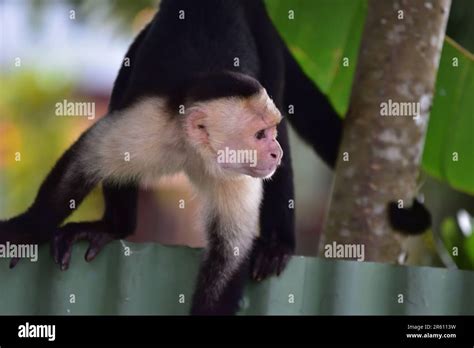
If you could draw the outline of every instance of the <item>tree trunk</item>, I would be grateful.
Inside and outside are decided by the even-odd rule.
[[[336,171],[335,186],[326,227],[320,245],[320,255],[324,256],[325,246],[334,242],[342,244],[359,244],[364,246],[365,260],[392,263],[401,260],[403,237],[393,231],[388,222],[386,208],[389,201],[402,202],[407,208],[416,194],[417,180],[436,77],[451,0],[420,0],[406,1],[370,0],[351,96],[349,111],[347,115]]]

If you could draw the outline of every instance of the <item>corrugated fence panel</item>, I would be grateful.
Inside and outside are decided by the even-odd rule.
[[[22,260],[13,271],[8,268],[8,260],[0,260],[0,314],[187,314],[200,259],[200,250],[181,247],[169,247],[156,244],[142,244],[114,242],[92,262],[88,263],[83,260],[86,244],[76,245],[70,269],[62,273],[53,262],[47,247],[40,248],[38,263]],[[474,314],[474,272],[424,267],[406,267],[373,263],[349,261],[337,261],[295,256],[282,276],[270,279],[258,284],[249,284],[243,301],[241,314],[303,315],[328,314]],[[131,254],[126,257],[125,246],[129,246]]]

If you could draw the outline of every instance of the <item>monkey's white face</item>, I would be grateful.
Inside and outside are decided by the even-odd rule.
[[[276,126],[269,126],[265,124],[261,124],[256,128],[252,128],[252,131],[241,134],[230,136],[227,142],[217,150],[217,162],[221,168],[237,173],[260,178],[266,178],[271,177],[276,170],[280,163],[283,155],[282,149],[276,138],[277,133]]]
[[[200,104],[192,108],[186,127],[192,143],[199,151],[209,165],[216,166],[226,173],[241,174],[259,178],[270,178],[279,166],[283,155],[282,148],[276,139],[277,135],[277,125],[282,118],[280,113],[263,88],[260,93],[249,98],[223,98]]]

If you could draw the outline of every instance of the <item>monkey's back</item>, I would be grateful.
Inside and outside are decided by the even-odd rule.
[[[134,87],[136,94],[140,94],[140,90],[152,91],[158,95],[168,94],[194,76],[200,73],[228,70],[242,72],[257,78],[259,74],[259,61],[258,52],[250,24],[247,20],[245,14],[246,1],[230,0],[225,1],[219,0],[193,1],[189,0],[165,0],[161,2],[160,8],[147,31],[142,44],[138,48],[131,77],[131,83]]]

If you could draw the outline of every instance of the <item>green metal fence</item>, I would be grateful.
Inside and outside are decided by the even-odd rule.
[[[83,260],[86,244],[76,245],[70,269],[62,273],[53,262],[47,247],[40,248],[38,263],[22,260],[14,270],[8,269],[8,260],[0,260],[0,314],[187,314],[199,262],[200,250],[181,247],[168,247],[155,244],[142,244],[114,242],[90,264]],[[242,304],[243,308],[240,314],[248,315],[259,314],[283,315],[352,314],[474,314],[474,272],[424,267],[407,267],[364,262],[327,260],[316,258],[295,256],[282,276],[273,278],[259,284],[249,283]],[[131,254],[126,257],[125,246],[130,248]]]

